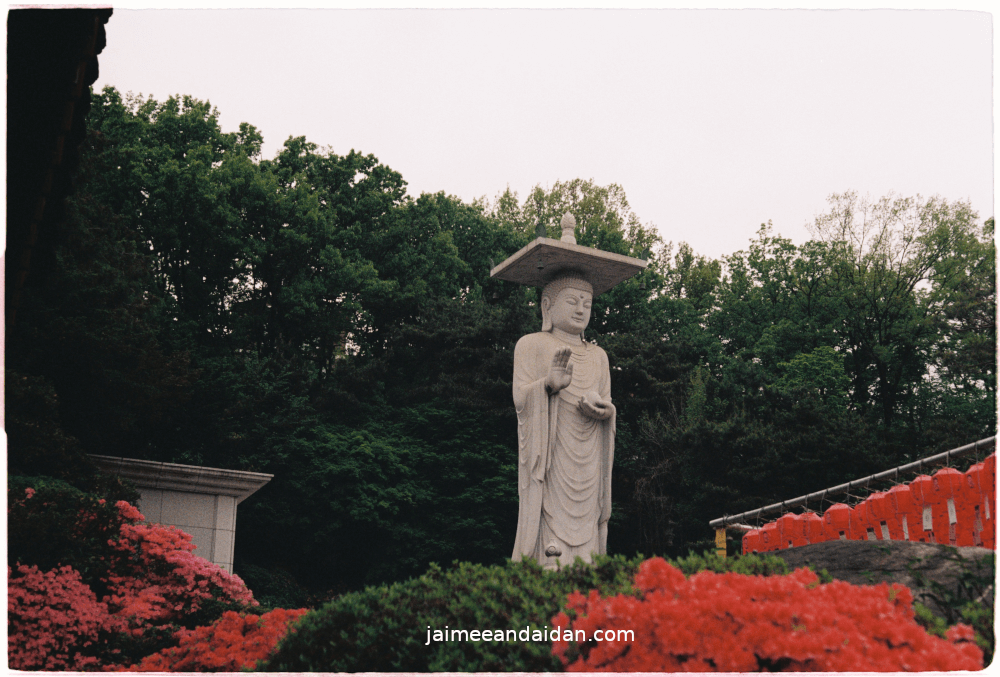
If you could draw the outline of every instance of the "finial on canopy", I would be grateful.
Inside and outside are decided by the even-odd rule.
[[[575,218],[571,213],[567,212],[562,217],[560,224],[562,231],[561,241],[571,244],[576,244],[575,233],[576,222]]]

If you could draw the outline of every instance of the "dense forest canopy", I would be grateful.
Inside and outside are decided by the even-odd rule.
[[[966,202],[837,194],[800,247],[763,225],[744,249],[717,261],[697,255],[688,245],[667,243],[630,209],[623,187],[579,179],[467,203],[444,192],[409,196],[402,175],[360,151],[340,154],[300,138],[289,138],[274,159],[261,158],[262,134],[250,124],[223,133],[211,104],[183,96],[160,101],[105,90],[96,94],[75,193],[68,206],[55,274],[25,291],[16,326],[8,326],[7,415],[10,473],[78,477],[93,453],[274,473],[274,480],[240,508],[235,570],[253,575],[289,576],[313,590],[342,589],[415,575],[433,561],[499,562],[511,552],[517,516],[515,417],[511,399],[513,345],[519,337],[540,327],[535,290],[488,278],[490,268],[530,241],[540,223],[555,237],[563,212],[576,215],[578,243],[650,260],[648,270],[595,300],[588,337],[608,351],[618,425],[609,549],[613,552],[676,555],[708,544],[710,519],[819,489],[990,435],[996,428],[996,305],[993,218],[982,223]]]

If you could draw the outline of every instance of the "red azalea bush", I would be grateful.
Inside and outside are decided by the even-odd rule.
[[[43,573],[34,566],[21,565],[17,569],[18,576],[14,577],[8,566],[8,580],[9,665],[14,669],[80,670],[96,663],[98,658],[81,652],[94,643],[85,638],[95,637],[105,625],[107,617],[106,605],[99,604],[93,592],[81,582],[79,573],[68,567]]]
[[[129,671],[187,672],[200,671],[219,671],[234,672],[254,669],[259,661],[266,660],[274,651],[279,640],[288,632],[290,624],[306,613],[307,609],[288,610],[276,609],[260,616],[253,614],[240,615],[232,611],[225,612],[221,618],[211,625],[189,630],[181,630],[178,634],[180,642],[178,647],[166,649],[145,658],[137,665],[130,667]]]
[[[815,573],[802,568],[787,576],[765,577],[703,571],[686,580],[681,572],[658,557],[643,562],[635,578],[640,597],[620,595],[603,600],[595,590],[587,597],[577,592],[569,596],[568,607],[575,620],[563,611],[551,620],[554,626],[584,631],[589,641],[580,645],[561,639],[553,643],[553,651],[570,671],[756,671],[761,670],[846,671],[981,670],[983,652],[972,642],[973,630],[960,624],[948,632],[948,641],[930,635],[914,621],[911,593],[900,585],[855,586],[841,581],[821,585]],[[616,641],[594,642],[594,630],[633,630],[635,639],[618,634]]]
[[[191,536],[174,527],[133,523],[144,518],[135,508],[122,501],[117,505],[129,521],[121,525],[121,537],[114,545],[117,556],[113,562],[106,580],[109,586],[107,601],[110,612],[128,621],[134,632],[141,633],[148,624],[184,623],[185,619],[197,613],[206,602],[215,600],[243,605],[257,605],[250,592],[239,578],[226,572],[217,565],[193,554],[195,547],[191,542]]]
[[[9,664],[12,669],[79,670],[98,665],[96,644],[99,634],[113,629],[114,624],[105,604],[98,602],[92,590],[81,582],[79,573],[67,566],[44,573],[34,566],[19,565],[15,573],[8,567],[8,635]]]
[[[9,658],[11,665],[23,669],[80,669],[131,663],[176,642],[183,630],[209,624],[227,610],[244,610],[257,604],[242,581],[216,565],[194,555],[190,536],[172,527],[145,524],[139,511],[123,500],[110,507],[105,501],[55,482],[50,485],[14,489],[8,495],[8,521],[12,532],[25,535],[30,525],[40,525],[51,544],[36,548],[21,537],[9,550],[8,586]],[[83,573],[64,563],[68,561],[83,568]]]

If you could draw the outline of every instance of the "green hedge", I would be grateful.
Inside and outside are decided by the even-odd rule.
[[[260,604],[260,608],[255,613],[261,614],[264,609],[295,609],[314,606],[309,591],[300,586],[294,578],[286,571],[277,568],[271,569],[248,563],[237,563],[233,573],[240,577],[252,592],[255,600]]]
[[[546,641],[428,641],[428,629],[495,630],[545,630],[553,616],[564,607],[568,593],[596,589],[604,596],[634,592],[632,582],[642,558],[597,556],[593,566],[578,562],[559,571],[546,571],[532,561],[511,562],[493,567],[459,562],[446,572],[435,564],[421,577],[388,586],[371,587],[344,595],[302,618],[264,669],[283,672],[470,671],[561,671],[561,663],[551,655],[551,642]],[[784,561],[771,555],[720,559],[711,554],[692,556],[673,562],[687,574],[703,569],[770,575],[788,573]]]

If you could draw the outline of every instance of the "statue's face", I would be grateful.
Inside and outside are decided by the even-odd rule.
[[[589,322],[592,302],[592,293],[570,287],[562,290],[551,303],[548,310],[548,314],[553,328],[557,328],[571,334],[582,334]]]

